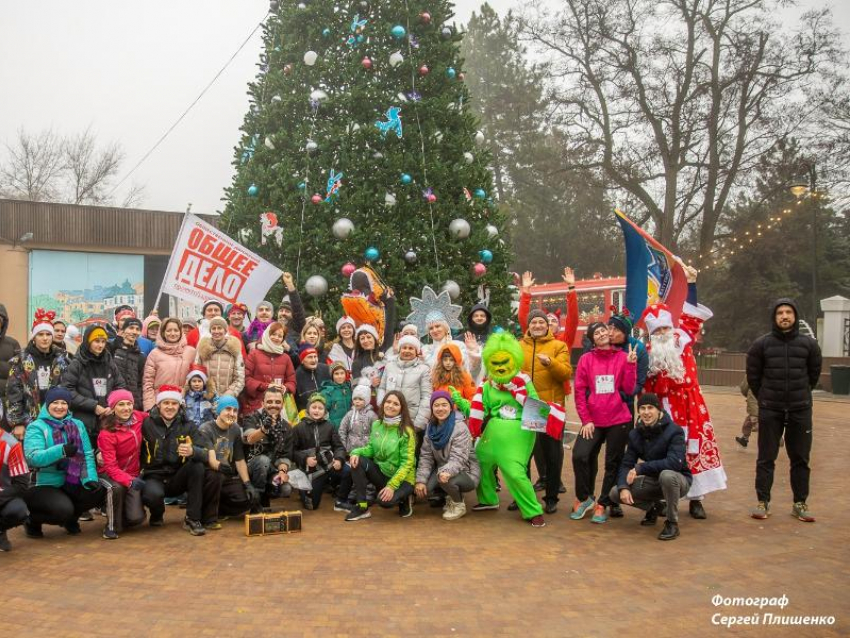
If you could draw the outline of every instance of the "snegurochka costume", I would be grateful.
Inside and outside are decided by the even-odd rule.
[[[521,372],[523,353],[518,341],[506,331],[489,336],[481,356],[488,376],[478,388],[472,402],[465,400],[456,390],[452,392],[454,401],[465,415],[469,417],[468,424],[472,436],[480,439],[475,450],[481,466],[481,480],[476,492],[481,505],[495,505],[499,503],[493,467],[498,467],[524,519],[542,515],[543,511],[526,471],[535,443],[535,432],[521,428],[523,407],[527,398],[539,399],[530,377]],[[546,424],[546,434],[560,439],[563,433],[565,414],[562,406],[548,402],[549,409]]]

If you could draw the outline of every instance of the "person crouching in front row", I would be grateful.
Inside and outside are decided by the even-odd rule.
[[[315,392],[308,400],[305,417],[293,429],[293,455],[299,469],[303,471],[311,481],[312,489],[299,491],[303,505],[306,510],[318,509],[325,487],[329,481],[334,482],[337,490],[345,489],[347,497],[349,482],[341,480],[351,471],[345,464],[346,452],[338,433],[327,417],[326,400],[325,396]]]
[[[214,518],[218,505],[218,483],[205,477],[203,461],[205,454],[199,443],[199,430],[188,418],[181,405],[182,393],[178,386],[163,385],[159,387],[156,397],[156,404],[142,424],[142,443],[141,458],[143,486],[142,491],[142,502],[150,511],[149,526],[158,527],[164,525],[165,497],[177,497],[187,492],[187,507],[183,527],[193,535],[202,536],[205,532],[201,519]]]
[[[356,521],[371,517],[368,507],[367,494],[368,483],[373,484],[378,491],[378,504],[386,509],[397,505],[400,517],[410,517],[413,512],[411,501],[414,489],[416,435],[404,396],[401,392],[393,390],[384,396],[380,409],[380,419],[373,424],[369,441],[366,446],[352,450],[349,459],[357,501],[355,506],[346,516],[345,521]]]
[[[249,511],[256,512],[260,510],[260,493],[250,482],[242,438],[242,430],[238,423],[238,402],[236,398],[228,395],[221,395],[215,404],[216,420],[204,423],[199,430],[201,444],[207,453],[207,466],[206,475],[220,486],[217,512],[216,516],[205,519],[201,522],[206,530],[221,530],[220,518],[241,515]]]
[[[678,501],[688,493],[693,478],[687,464],[684,429],[672,421],[668,414],[662,410],[660,401],[655,394],[647,393],[639,398],[637,427],[630,432],[627,450],[620,468],[617,485],[610,490],[610,498],[614,503],[631,505],[647,511],[640,525],[649,526],[655,525],[658,517],[666,508],[666,521],[663,531],[658,535],[659,540],[672,540],[679,536],[678,515]]]

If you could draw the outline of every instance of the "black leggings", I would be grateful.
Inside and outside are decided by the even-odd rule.
[[[47,524],[64,526],[76,523],[80,515],[84,512],[104,504],[106,493],[105,487],[97,483],[93,489],[88,489],[81,486],[65,484],[61,487],[43,486],[36,486],[23,495],[30,513],[30,520],[33,525]]]
[[[366,502],[368,484],[372,483],[378,492],[385,487],[390,478],[383,474],[377,465],[372,459],[365,457],[360,457],[359,462],[356,468],[352,467],[351,472],[358,503]],[[378,498],[377,503],[382,507],[389,508],[401,504],[413,494],[413,485],[405,480],[395,491],[392,499],[386,503]]]
[[[573,446],[572,456],[575,479],[576,500],[582,502],[594,495],[594,490],[598,468],[598,456],[604,443],[606,447],[605,456],[605,471],[599,501],[599,505],[610,505],[609,493],[612,487],[616,484],[617,474],[621,465],[632,424],[628,422],[607,427],[595,427],[591,439],[585,439],[580,433]]]

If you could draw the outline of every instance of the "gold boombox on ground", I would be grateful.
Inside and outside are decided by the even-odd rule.
[[[245,536],[256,536],[285,534],[301,532],[302,528],[302,511],[273,511],[267,510],[261,513],[245,515]]]

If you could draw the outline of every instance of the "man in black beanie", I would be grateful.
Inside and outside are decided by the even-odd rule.
[[[657,396],[651,393],[642,395],[638,400],[638,416],[637,427],[630,433],[628,446],[619,473],[618,484],[612,488],[609,496],[612,502],[635,506],[647,512],[640,525],[649,526],[655,525],[659,514],[666,508],[666,523],[658,538],[662,540],[672,540],[679,536],[678,517],[678,501],[688,493],[692,479],[686,458],[684,429],[673,422],[663,409]]]

